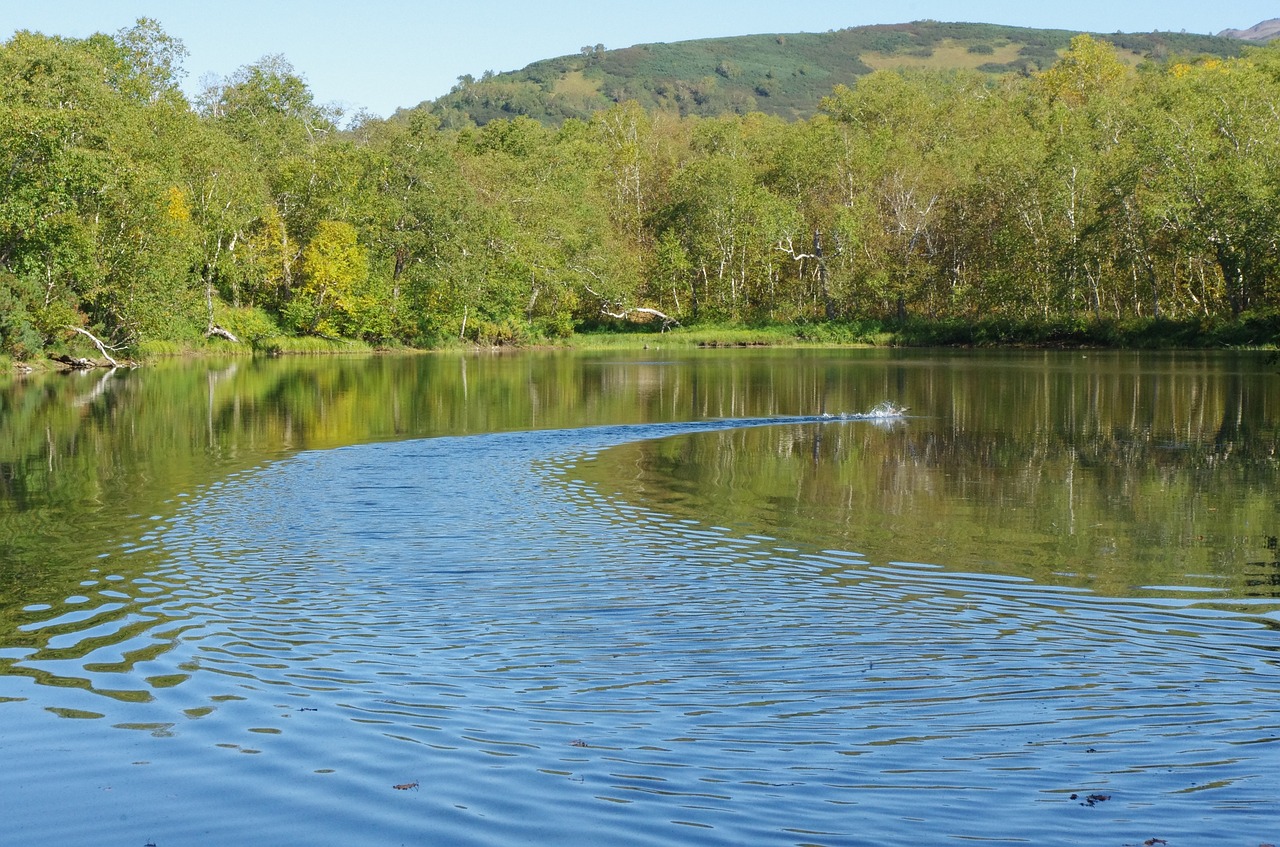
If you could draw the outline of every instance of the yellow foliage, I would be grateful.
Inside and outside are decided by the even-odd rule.
[[[1072,38],[1069,51],[1055,65],[1037,76],[1040,84],[1050,95],[1072,105],[1079,105],[1086,102],[1094,95],[1110,89],[1124,77],[1129,68],[1119,59],[1114,47],[1108,43],[1097,40],[1084,33]]]
[[[1173,65],[1168,72],[1174,79],[1184,79],[1194,73],[1211,73],[1228,74],[1232,72],[1233,64],[1219,59],[1211,58],[1194,64],[1180,63]]]
[[[187,201],[185,193],[177,186],[170,186],[167,191],[167,199],[166,214],[169,221],[177,223],[186,223],[190,221],[191,215],[190,205]]]

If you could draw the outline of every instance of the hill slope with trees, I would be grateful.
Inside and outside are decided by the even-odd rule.
[[[876,69],[974,70],[993,75],[1037,73],[1056,63],[1077,33],[983,24],[922,21],[906,24],[857,27],[828,32],[760,35],[640,45],[619,49],[585,45],[579,54],[540,61],[517,71],[462,78],[448,95],[417,107],[437,114],[447,128],[523,116],[555,125],[569,118],[585,119],[615,103],[634,100],[647,110],[658,110],[684,116],[760,112],[790,119],[811,118],[835,84],[851,85]],[[1128,64],[1199,55],[1227,58],[1240,56],[1241,41],[1230,37],[1168,33],[1115,34],[1094,36],[1114,46],[1120,59]]]

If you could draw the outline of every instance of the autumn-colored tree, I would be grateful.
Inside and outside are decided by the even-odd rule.
[[[361,317],[366,304],[362,302],[363,288],[368,279],[367,251],[358,243],[356,229],[350,224],[338,221],[321,221],[302,253],[303,279],[285,308],[285,318],[292,329],[302,333],[335,337],[346,333],[359,334]]]

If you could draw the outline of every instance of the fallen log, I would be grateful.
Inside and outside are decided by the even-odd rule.
[[[219,337],[234,343],[240,343],[239,339],[229,331],[213,324],[206,332],[206,337]]]
[[[87,370],[99,367],[98,363],[91,359],[79,357],[74,357],[67,354],[50,354],[49,358],[54,361],[64,364],[75,370]]]
[[[587,292],[601,301],[601,314],[620,320],[634,320],[633,315],[644,315],[649,319],[656,318],[661,320],[663,333],[672,326],[680,326],[680,322],[656,309],[648,307],[637,307],[623,308],[619,302],[609,300],[589,286],[583,286]]]
[[[655,309],[647,307],[635,307],[616,312],[610,311],[602,306],[602,314],[621,320],[633,320],[632,315],[639,314],[662,320],[662,330],[664,331],[672,326],[680,326],[679,321]]]

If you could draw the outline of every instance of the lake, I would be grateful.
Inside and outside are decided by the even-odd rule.
[[[1234,844],[1250,847],[1280,839],[1280,365],[1265,353],[997,352],[894,350],[653,350],[627,352],[448,353],[418,356],[175,362],[129,371],[45,375],[0,383],[0,779],[5,843],[41,845],[625,845]],[[885,399],[909,408],[899,420],[858,417]]]

